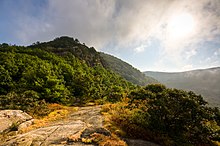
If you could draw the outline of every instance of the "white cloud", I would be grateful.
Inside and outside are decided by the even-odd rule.
[[[186,51],[186,57],[185,57],[187,60],[191,58],[192,56],[196,55],[197,51],[195,49],[191,49],[193,50]]]
[[[162,53],[160,60],[156,64],[157,68],[177,68],[181,69],[188,64],[185,60],[189,60],[200,51],[197,46],[200,42],[207,41],[217,41],[216,36],[220,34],[220,4],[219,0],[191,0],[121,0],[117,1],[113,0],[64,0],[48,0],[48,6],[44,8],[38,17],[35,17],[27,13],[22,12],[23,10],[17,14],[16,23],[19,27],[15,34],[23,43],[28,44],[38,41],[46,41],[62,35],[67,35],[78,38],[81,42],[85,42],[87,45],[96,47],[96,49],[102,49],[109,44],[114,44],[112,49],[119,48],[122,50],[130,49],[138,53],[144,52],[147,45],[148,47],[147,41],[151,38],[155,38],[161,42]],[[182,14],[186,13],[191,15],[193,19],[193,31],[184,37],[179,38],[171,37],[169,30],[170,21],[173,16]],[[149,52],[151,48],[147,48]]]
[[[145,47],[147,46],[142,45],[138,47],[137,47],[134,49],[136,53],[140,53],[145,51]]]
[[[220,48],[218,49],[214,52],[215,57],[216,56],[220,56]]]
[[[191,64],[187,64],[189,65],[186,65],[182,67],[182,71],[191,70],[193,69],[193,65]]]
[[[150,35],[154,28],[158,23],[163,13],[172,1],[173,0],[147,0],[136,0],[138,1],[130,0],[122,0],[118,1],[108,0],[96,0],[92,1],[88,0],[65,0],[65,3],[61,0],[49,0],[48,5],[42,17],[38,18],[33,17],[28,14],[24,15],[18,18],[18,23],[20,27],[17,33],[20,38],[26,43],[35,41],[39,39],[42,40],[47,40],[54,36],[67,35],[75,37],[89,45],[93,45],[97,48],[101,48],[110,42],[114,42],[118,47],[122,47],[126,48],[136,46],[146,40],[146,38]],[[45,29],[48,24],[50,27]]]
[[[181,70],[188,67],[187,62],[188,60],[193,58],[198,52],[203,51],[197,46],[205,41],[214,42],[219,42],[216,36],[220,34],[220,4],[218,0],[201,0],[200,2],[189,0],[185,0],[183,1],[174,1],[166,11],[161,20],[159,26],[153,31],[152,35],[161,41],[162,45],[164,48],[163,54],[164,58],[161,58],[161,62],[165,62],[165,58],[175,65],[166,64],[164,68],[168,68],[168,66],[175,68],[179,68]],[[189,13],[193,18],[195,22],[195,26],[194,30],[190,34],[185,37],[179,38],[171,38],[168,29],[169,19],[173,14],[178,15],[178,13]],[[215,60],[211,59],[206,61],[207,64],[203,64],[203,66],[207,66],[211,64],[217,64]],[[209,11],[205,10],[206,5],[210,6]],[[158,66],[163,66],[158,60]],[[215,7],[215,10],[212,8]]]
[[[48,0],[48,7],[44,11],[43,16],[35,18],[27,14],[20,17],[18,22],[21,28],[19,32],[28,39],[35,39],[46,35],[47,37],[57,35],[70,35],[76,37],[90,45],[94,45],[98,47],[102,47],[110,41],[115,41],[117,45],[124,46],[133,46],[144,42],[150,36],[159,38],[164,44],[166,51],[174,52],[179,50],[192,43],[196,43],[204,38],[213,39],[213,35],[219,34],[220,30],[220,25],[219,16],[215,14],[220,6],[218,0],[211,0],[210,5],[208,0],[200,0],[199,4],[198,1],[186,0],[182,1],[176,0],[134,0],[122,0],[118,1],[108,0],[95,0],[91,2],[90,0],[65,0],[65,3],[61,0]],[[172,40],[169,36],[169,32],[167,32],[169,21],[174,14],[180,15],[184,12],[190,13],[197,23],[195,32],[182,40]],[[216,10],[209,10],[216,6]],[[206,5],[207,11],[203,10]]]

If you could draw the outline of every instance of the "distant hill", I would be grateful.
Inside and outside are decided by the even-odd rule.
[[[128,81],[134,84],[141,85],[146,85],[152,83],[156,83],[157,81],[151,77],[147,77],[142,73],[138,70],[133,67],[129,64],[113,56],[107,54],[101,53],[96,51],[94,47],[88,47],[84,44],[80,43],[78,39],[71,38],[66,36],[63,36],[48,42],[37,42],[28,47],[33,48],[39,48],[45,50],[49,52],[52,52],[59,55],[60,56],[67,56],[69,53],[74,55],[77,58],[84,62],[89,66],[91,67],[96,65],[100,65],[107,69],[108,69],[116,73]]]
[[[105,60],[103,62],[105,67],[106,67],[111,70],[112,70],[116,73],[120,75],[127,80],[135,84],[142,85],[144,85],[152,83],[158,83],[158,81],[151,77],[147,76],[146,76],[141,72],[140,71],[129,64],[121,60],[120,59],[108,54],[102,53],[100,53],[101,57]]]
[[[156,79],[163,84],[164,84],[168,87],[173,88],[177,88],[181,89],[194,91],[195,93],[200,94],[213,106],[220,106],[220,67],[215,67],[217,68],[202,69],[183,72],[176,72],[172,73],[162,72],[158,72],[148,71],[144,72],[145,74],[146,75],[152,77]]]

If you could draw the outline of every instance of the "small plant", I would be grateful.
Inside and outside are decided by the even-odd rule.
[[[12,123],[12,124],[9,129],[11,131],[18,131],[18,126],[20,125],[16,122]]]

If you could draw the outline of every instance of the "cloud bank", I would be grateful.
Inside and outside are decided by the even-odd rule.
[[[66,35],[75,37],[90,46],[92,46],[101,51],[106,51],[112,54],[117,54],[134,65],[137,65],[136,61],[144,63],[151,60],[129,60],[129,55],[125,56],[125,51],[138,54],[152,52],[158,54],[160,59],[155,62],[151,62],[152,66],[143,66],[138,69],[145,70],[165,70],[177,68],[179,70],[189,68],[220,65],[219,57],[220,33],[220,1],[218,0],[167,0],[122,0],[118,1],[112,0],[64,0],[41,0],[37,3],[32,1],[27,3],[27,0],[21,0],[19,8],[15,7],[16,12],[10,15],[16,18],[12,21],[17,25],[13,35],[23,44],[29,44],[38,41],[46,41],[62,35]],[[195,23],[195,27],[191,33],[185,37],[180,38],[170,37],[169,27],[172,16],[184,14],[183,13],[191,14]],[[207,50],[205,47],[209,48],[213,54],[209,54],[211,58],[208,65],[202,57],[196,57],[200,52],[200,56],[204,56]],[[160,44],[161,52],[157,52],[153,45],[152,40],[157,40]],[[5,5],[14,5],[9,2],[5,2]],[[36,9],[35,13],[32,9]],[[38,10],[36,7],[38,4]]]

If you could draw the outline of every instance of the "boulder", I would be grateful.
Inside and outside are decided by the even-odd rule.
[[[3,131],[11,130],[9,129],[13,126],[17,126],[17,130],[18,128],[19,130],[19,125],[23,125],[20,128],[27,127],[32,122],[26,122],[31,120],[33,121],[31,116],[24,112],[20,110],[1,110],[0,113],[0,133],[5,132]],[[25,124],[22,123],[27,123]]]

